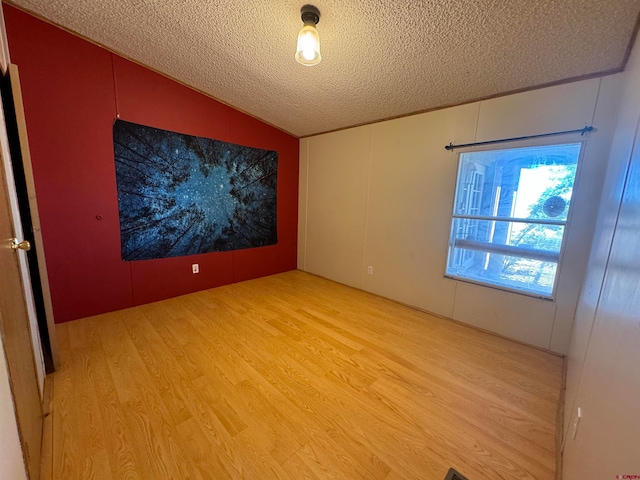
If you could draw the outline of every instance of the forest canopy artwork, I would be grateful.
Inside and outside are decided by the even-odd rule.
[[[278,152],[247,147],[210,139],[171,132],[116,119],[113,129],[115,162],[119,206],[122,258],[126,261],[162,258],[243,249],[277,244],[277,178]]]

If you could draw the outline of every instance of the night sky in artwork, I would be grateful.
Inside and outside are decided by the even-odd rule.
[[[143,260],[258,247],[277,244],[276,199],[278,152],[252,148],[200,137],[194,137],[118,120],[114,123],[114,146],[123,260]]]

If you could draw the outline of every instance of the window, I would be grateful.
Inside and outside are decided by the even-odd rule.
[[[452,277],[546,298],[553,297],[556,276],[573,188],[582,143],[460,153],[458,175],[452,219],[446,275]]]

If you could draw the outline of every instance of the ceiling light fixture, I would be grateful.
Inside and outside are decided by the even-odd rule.
[[[302,65],[309,66],[317,65],[321,60],[319,35],[316,29],[316,26],[320,18],[320,12],[317,7],[308,4],[301,7],[301,17],[304,24],[298,35],[297,46],[297,50],[295,56],[296,60]]]

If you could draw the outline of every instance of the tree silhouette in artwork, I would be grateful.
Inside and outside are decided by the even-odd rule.
[[[277,243],[277,152],[241,146],[204,138],[175,133],[117,120],[114,125],[114,148],[120,217],[122,256],[124,260],[135,260],[170,257],[264,246]]]

